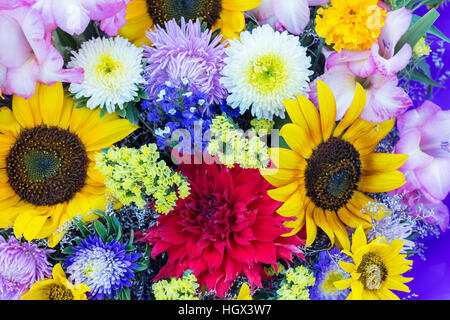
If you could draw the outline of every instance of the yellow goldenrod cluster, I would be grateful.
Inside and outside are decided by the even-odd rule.
[[[251,120],[250,125],[255,129],[259,136],[261,136],[268,135],[270,132],[274,127],[275,122],[271,120],[263,119],[259,119],[255,118]]]
[[[245,133],[240,129],[236,125],[231,118],[222,115],[214,118],[210,127],[211,139],[208,145],[208,152],[213,156],[218,156],[221,163],[229,167],[233,167],[237,163],[243,168],[263,168],[267,167],[269,160],[267,146],[260,138],[254,129],[250,130]]]
[[[149,145],[144,145],[138,149],[124,147],[122,148],[111,148],[106,152],[96,154],[96,164],[101,173],[105,175],[105,184],[113,196],[124,205],[128,205],[133,202],[140,208],[143,208],[146,204],[145,196],[153,196],[155,212],[166,214],[172,210],[176,204],[178,197],[183,198],[188,197],[190,188],[185,177],[169,168],[165,162],[159,159],[159,153],[155,144]]]
[[[161,280],[153,284],[152,287],[154,294],[156,300],[198,300],[198,297],[196,297],[196,291],[199,286],[197,282],[197,278],[190,272],[185,272],[184,276],[178,279],[174,278],[170,278],[170,281],[165,280]]]
[[[326,8],[319,8],[316,20],[316,31],[319,36],[325,39],[327,44],[332,45],[335,50],[339,52],[343,49],[348,50],[366,50],[370,49],[373,43],[377,41],[381,29],[384,25],[387,14],[385,10],[378,6],[378,0],[331,0],[330,6]]]
[[[285,278],[283,281],[279,290],[277,290],[278,300],[310,300],[308,287],[315,285],[315,279],[313,275],[309,270],[302,266],[294,268],[289,268],[285,273]]]
[[[414,54],[418,57],[427,56],[431,53],[432,50],[431,49],[427,44],[424,37],[422,37],[413,48],[413,50]]]

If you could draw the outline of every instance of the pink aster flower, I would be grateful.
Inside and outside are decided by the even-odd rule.
[[[29,289],[34,282],[42,280],[51,276],[52,272],[52,266],[47,260],[47,254],[53,252],[53,250],[45,249],[41,249],[36,245],[28,242],[20,243],[16,238],[12,237],[7,241],[0,235],[0,300],[18,300],[21,295]]]
[[[208,95],[208,103],[218,103],[226,97],[227,92],[220,82],[221,75],[220,73],[225,64],[224,62],[225,54],[224,50],[225,44],[220,42],[222,36],[218,36],[211,40],[212,32],[208,30],[204,32],[201,31],[201,25],[199,19],[195,22],[189,21],[187,24],[182,17],[180,27],[174,19],[165,23],[165,28],[158,26],[153,30],[147,31],[147,36],[150,40],[153,46],[145,46],[144,57],[147,61],[147,66],[144,71],[144,77],[148,84],[146,91],[150,97],[156,97],[158,94],[158,87],[169,81],[174,84],[178,85],[187,80],[193,90],[199,91]]]
[[[15,94],[27,98],[33,97],[37,81],[48,85],[52,85],[56,82],[75,82],[80,83],[83,79],[83,69],[73,69],[69,70],[63,69],[64,62],[62,57],[53,45],[51,32],[46,30],[46,23],[39,12],[28,6],[22,6],[12,10],[0,10],[0,30],[8,30],[0,33],[0,90],[5,94]]]
[[[398,117],[397,123],[400,139],[396,145],[395,149],[395,153],[407,154],[409,158],[399,170],[404,173],[407,182],[399,191],[415,192],[417,189],[426,198],[431,202],[436,203],[445,199],[450,191],[450,178],[448,174],[450,170],[450,110],[445,111],[430,101],[426,101],[419,107],[413,110],[409,111]]]
[[[310,21],[310,13],[309,6],[319,6],[327,3],[331,0],[262,0],[260,6],[250,11],[260,24],[268,24],[281,32],[285,30],[295,35],[301,34]]]
[[[367,99],[366,104],[360,118],[370,122],[379,123],[392,119],[404,112],[414,104],[408,94],[400,87],[398,87],[398,80],[396,76],[391,77],[387,77],[377,72],[365,78],[359,76],[353,72],[348,65],[343,64],[339,64],[330,69],[317,79],[327,84],[331,89],[335,97],[337,110],[336,119],[340,121],[349,108],[352,102],[356,88],[356,83],[359,82],[365,90]],[[316,80],[311,83],[310,99],[317,104],[317,99]]]

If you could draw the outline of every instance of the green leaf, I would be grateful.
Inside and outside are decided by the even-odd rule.
[[[101,108],[100,111],[100,118],[103,118],[106,114],[107,113],[108,113],[106,108]]]
[[[137,125],[139,121],[139,113],[134,103],[129,103],[126,109],[126,118],[129,120],[131,124],[133,124]]]
[[[435,87],[439,87],[442,88],[443,86],[432,79],[424,73],[421,71],[417,69],[414,69],[411,74],[411,80],[416,81],[418,81]]]
[[[427,33],[435,36],[444,41],[448,43],[450,43],[450,39],[441,32],[437,27],[433,26],[431,26],[427,31]],[[420,16],[414,14],[412,17],[411,25],[412,23],[412,25],[416,23],[420,18]]]
[[[65,47],[69,47],[74,50],[76,50],[78,46],[76,41],[75,40],[72,36],[61,29],[59,28],[58,27],[55,31],[60,44]]]
[[[60,252],[65,255],[69,255],[73,253],[73,248],[69,246],[70,247],[66,247]]]
[[[80,231],[83,237],[86,238],[90,235],[92,235],[92,232],[88,230],[85,226],[79,219],[75,218],[74,217],[73,221],[76,225],[77,227]]]
[[[107,231],[105,227],[102,223],[97,220],[96,219],[93,223],[94,228],[96,232],[101,238],[104,242],[106,242],[108,235]]]
[[[424,36],[440,15],[436,9],[431,9],[413,25],[412,25],[399,41],[395,48],[396,53],[403,48],[403,46],[407,43],[413,48],[418,41]]]

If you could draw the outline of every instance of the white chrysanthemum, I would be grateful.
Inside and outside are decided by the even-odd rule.
[[[78,53],[73,52],[73,58],[69,63],[69,67],[74,68],[80,68],[84,69],[84,81],[80,84],[72,83],[69,88],[70,92],[75,94],[75,99],[85,98],[89,98],[86,104],[88,108],[93,109],[97,107],[106,108],[109,113],[115,112],[116,107],[123,110],[124,104],[133,100],[138,94],[138,85],[145,82],[142,76],[143,68],[141,61],[142,57],[143,49],[135,46],[125,39],[120,37],[113,38],[97,38],[83,43]]]
[[[228,56],[225,60],[226,65],[222,72],[221,82],[226,88],[230,94],[227,99],[227,103],[234,108],[240,108],[241,114],[251,107],[252,116],[272,120],[274,115],[284,118],[285,110],[283,99],[294,98],[298,94],[305,95],[309,88],[309,76],[313,73],[309,69],[311,65],[311,59],[306,54],[306,49],[300,45],[298,37],[291,35],[286,32],[281,33],[272,29],[269,25],[262,25],[251,32],[245,31],[240,34],[240,40],[233,39],[225,50]]]

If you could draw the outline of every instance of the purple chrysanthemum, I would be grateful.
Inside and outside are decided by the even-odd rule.
[[[350,277],[349,273],[344,272],[339,265],[339,260],[349,261],[348,257],[341,253],[336,247],[331,250],[320,251],[317,262],[313,267],[316,280],[315,285],[310,290],[310,300],[342,300],[346,298],[350,291],[349,289],[345,290],[339,290],[334,285],[334,281],[338,281]]]
[[[11,236],[7,242],[1,235],[0,238],[0,300],[18,300],[21,295],[28,290],[31,285],[35,282],[51,277],[52,273],[52,267],[47,258],[47,254],[53,252],[53,250],[40,248],[36,245],[28,242],[20,243],[16,238]]]
[[[208,103],[219,103],[226,97],[227,91],[220,82],[221,74],[224,65],[225,51],[224,53],[225,43],[220,42],[222,36],[218,36],[212,39],[212,32],[209,30],[202,32],[202,27],[200,21],[194,22],[190,20],[187,24],[182,17],[180,27],[174,19],[165,23],[165,29],[157,25],[154,30],[147,31],[147,36],[153,44],[145,47],[144,56],[148,63],[144,71],[144,77],[147,81],[146,92],[152,98],[157,97],[159,87],[167,81],[179,86],[186,78],[193,90],[202,92],[208,95]]]
[[[66,270],[70,275],[70,279],[76,283],[82,283],[88,286],[92,290],[87,293],[88,299],[102,300],[105,295],[109,298],[114,297],[122,288],[131,286],[131,281],[134,277],[134,269],[139,267],[134,262],[140,258],[141,254],[131,254],[127,253],[126,244],[120,243],[115,240],[104,243],[96,234],[80,241],[79,246],[72,247],[73,252],[65,262],[68,266]]]

